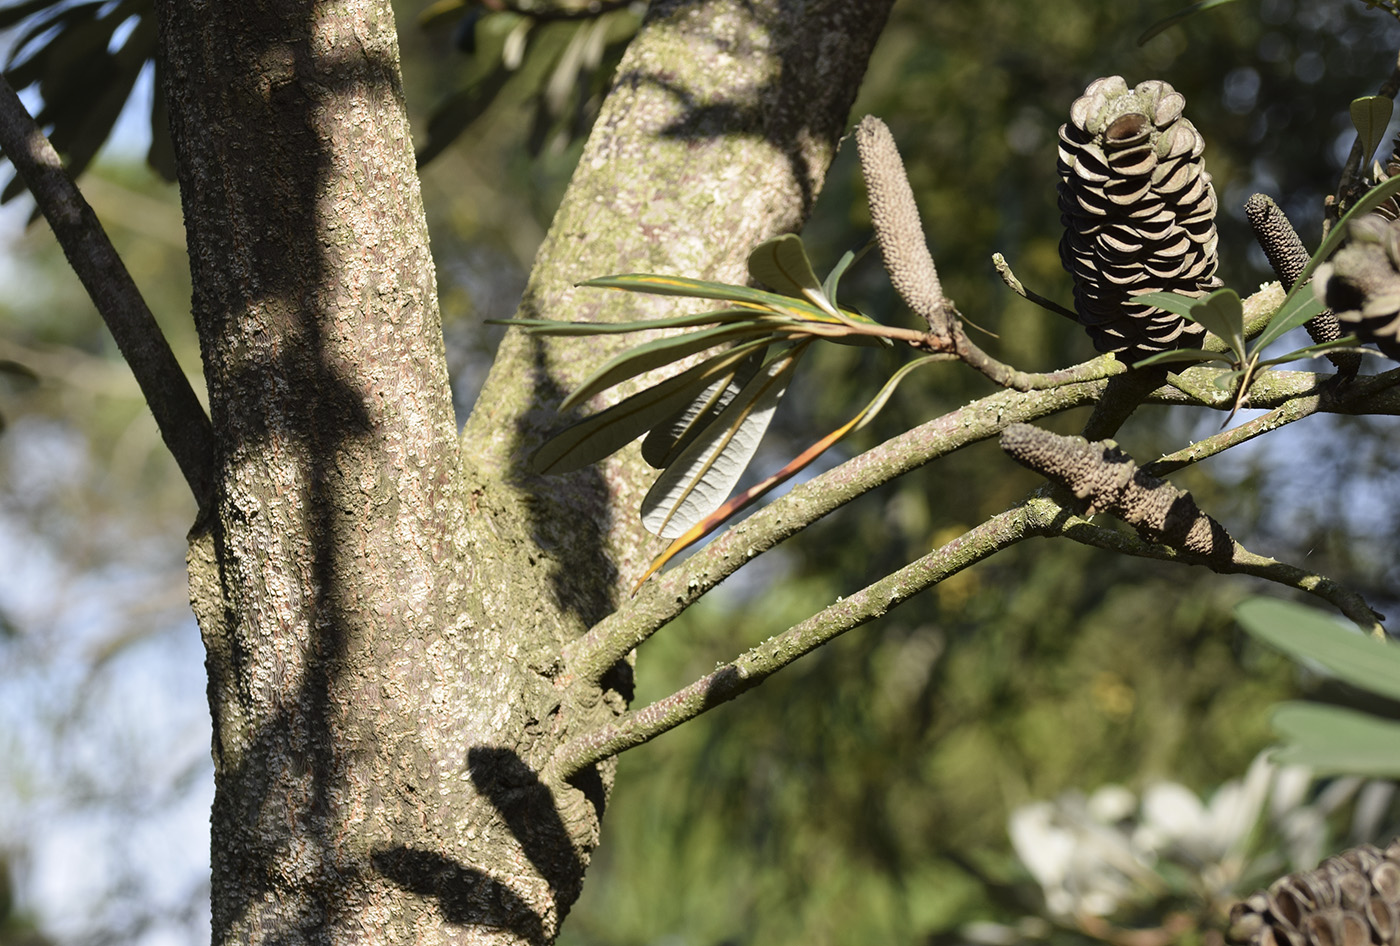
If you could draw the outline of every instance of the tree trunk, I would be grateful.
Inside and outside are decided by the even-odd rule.
[[[621,667],[599,687],[574,685],[560,649],[611,609],[655,548],[634,513],[648,476],[635,452],[566,478],[530,477],[520,462],[553,424],[561,393],[609,352],[608,344],[543,345],[512,333],[460,438],[453,418],[430,254],[400,85],[394,23],[388,0],[313,3],[308,0],[159,0],[162,60],[187,226],[198,324],[219,454],[217,502],[190,534],[190,591],[208,653],[216,778],[212,831],[214,942],[550,942],[580,887],[611,781],[610,764],[568,784],[543,784],[537,775],[562,739],[597,726],[625,708],[630,668]],[[765,237],[800,226],[815,199],[890,0],[656,2],[625,60],[529,282],[522,315],[611,320],[660,309],[635,298],[572,287],[588,275],[647,270],[742,281],[746,251]]]

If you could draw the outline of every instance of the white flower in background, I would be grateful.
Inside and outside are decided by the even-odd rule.
[[[1306,802],[1313,778],[1306,769],[1274,767],[1262,753],[1254,760],[1244,778],[1225,783],[1205,801],[1183,785],[1165,780],[1147,786],[1140,799],[1122,786],[1104,786],[1087,798],[1075,791],[1052,801],[1037,801],[1013,810],[1007,827],[1013,847],[1042,890],[1049,915],[1059,917],[1108,916],[1130,902],[1148,902],[1167,893],[1190,894],[1210,900],[1229,897],[1258,874],[1315,865],[1329,840],[1328,817],[1355,797],[1351,842],[1373,840],[1395,788],[1389,783],[1342,779],[1331,782],[1310,802]],[[1156,868],[1170,864],[1173,869],[1162,873]]]
[[[1056,915],[1083,913],[1100,916],[1110,914],[1139,888],[1150,868],[1135,855],[1128,838],[1115,824],[1133,813],[1137,800],[1124,788],[1112,786],[1101,789],[1087,800],[1077,794],[1063,796],[1055,802],[1038,802],[1019,808],[1010,815],[1009,832],[1017,854],[1042,887],[1049,912]]]

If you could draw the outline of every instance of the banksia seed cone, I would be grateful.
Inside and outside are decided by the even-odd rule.
[[[1387,356],[1400,361],[1400,220],[1390,219],[1379,213],[1371,213],[1348,224],[1348,243],[1327,263],[1319,267],[1313,279],[1314,290],[1323,303],[1334,311],[1344,332],[1354,332],[1361,341],[1375,344]]]
[[[1400,840],[1383,851],[1372,845],[1364,845],[1325,860],[1317,869],[1289,875],[1233,906],[1226,936],[1228,942],[1250,946],[1390,946],[1400,943]]]
[[[1184,97],[1163,81],[1146,81],[1130,90],[1120,76],[1096,79],[1071,106],[1071,121],[1060,128],[1058,203],[1066,230],[1060,245],[1061,262],[1074,278],[1076,311],[1099,351],[1116,353],[1129,364],[1162,350],[1200,346],[1205,334],[1202,326],[1160,309],[1131,301],[1131,295],[1153,291],[1173,291],[1197,297],[1222,285],[1217,275],[1216,197],[1201,159],[1204,142],[1190,121],[1182,117]]]

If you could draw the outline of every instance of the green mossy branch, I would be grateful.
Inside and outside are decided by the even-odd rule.
[[[744,564],[862,494],[942,456],[996,435],[1009,424],[1030,421],[1098,402],[1109,382],[1101,376],[1103,365],[1118,364],[1106,355],[1059,373],[1067,381],[1057,387],[1028,391],[1004,390],[978,400],[902,434],[793,489],[790,493],[732,527],[682,564],[645,585],[635,598],[563,650],[567,672],[580,681],[596,680],[625,655]],[[1275,412],[1194,445],[1146,467],[1159,476],[1275,428],[1318,412],[1400,414],[1399,370],[1359,380],[1339,395],[1325,386],[1326,377],[1306,372],[1265,372],[1251,391],[1251,406]],[[1207,404],[1169,383],[1147,396],[1150,403],[1194,404],[1228,411],[1231,399],[1227,393]],[[1212,369],[1193,367],[1179,376],[1196,382],[1182,387],[1211,389]]]
[[[1190,552],[1096,525],[1067,506],[1047,487],[899,570],[834,603],[679,690],[594,731],[580,735],[561,746],[546,769],[549,779],[567,778],[603,760],[640,745],[746,692],[789,664],[848,631],[883,616],[895,606],[981,561],[1028,538],[1062,536],[1084,544],[1136,557],[1206,566],[1221,574],[1246,574],[1310,593],[1328,602],[1364,629],[1375,630],[1381,618],[1360,595],[1323,576],[1251,552],[1235,541],[1229,558]]]

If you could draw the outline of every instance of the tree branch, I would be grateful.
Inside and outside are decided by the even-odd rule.
[[[1058,372],[1032,377],[1055,380],[1056,386],[1025,391],[1009,389],[989,395],[893,438],[807,482],[730,528],[681,564],[644,585],[632,601],[593,626],[588,633],[563,648],[567,672],[579,683],[596,681],[618,661],[740,567],[860,495],[944,455],[993,436],[1011,423],[1031,421],[1104,400],[1106,388],[1124,369],[1109,355]],[[1283,408],[1281,415],[1249,422],[1241,433],[1229,432],[1163,460],[1193,462],[1212,454],[1212,445],[1248,440],[1270,424],[1280,426],[1313,412],[1400,414],[1399,369],[1384,375],[1359,379],[1342,393],[1324,389],[1325,377],[1309,372],[1269,371],[1262,374],[1251,389],[1251,405],[1263,409]],[[1216,371],[1197,366],[1179,373],[1180,386],[1164,385],[1146,395],[1149,403],[1184,404],[1229,410],[1231,399],[1207,400],[1188,393],[1192,388],[1209,388]],[[1256,335],[1282,300],[1282,289],[1274,283],[1245,300],[1246,330]],[[1116,367],[1120,373],[1109,380],[1103,377]]]
[[[613,755],[642,744],[756,686],[777,671],[851,629],[878,618],[906,599],[1022,540],[1045,533],[1052,525],[1046,514],[1063,514],[1058,508],[1046,503],[1026,502],[1000,514],[901,569],[836,602],[671,695],[620,717],[613,723],[564,743],[551,760],[550,769],[565,778]]]
[[[1087,525],[1060,529],[1061,533],[1082,542],[1128,554],[1201,564],[1220,574],[1240,573],[1253,575],[1313,593],[1330,602],[1365,630],[1384,633],[1380,625],[1381,615],[1371,609],[1359,595],[1326,578],[1248,551],[1218,522],[1200,510],[1189,493],[1144,472],[1111,441],[1090,443],[1079,437],[1064,437],[1029,425],[1019,424],[1008,427],[1001,435],[1001,447],[1013,460],[1047,477],[1062,490],[1074,494],[1069,506],[1078,515],[1091,516],[1104,511],[1134,527],[1145,541],[1135,544],[1124,534]]]
[[[1146,541],[1129,533],[1097,526],[1078,516],[1065,519],[1059,534],[1083,544],[1127,555],[1208,567],[1219,574],[1241,574],[1259,578],[1315,595],[1330,604],[1360,627],[1373,632],[1378,629],[1383,616],[1371,609],[1360,595],[1332,580],[1295,566],[1253,553],[1236,542],[1230,559],[1225,562],[1208,561],[1200,556],[1164,545]]]
[[[166,442],[202,510],[211,496],[214,480],[215,444],[211,423],[143,298],[93,212],[63,167],[58,155],[6,80],[0,75],[0,147],[14,165],[52,229],[64,253],[116,341],[118,347],[133,373]]]
[[[578,681],[596,681],[615,663],[743,565],[853,499],[931,461],[997,434],[1009,424],[1046,417],[1100,401],[1108,381],[1099,378],[1033,391],[1003,390],[971,403],[891,439],[802,484],[723,533],[684,562],[646,584],[629,604],[610,615],[564,649],[565,666]],[[1160,475],[1313,413],[1400,414],[1400,368],[1383,375],[1359,379],[1342,395],[1324,388],[1325,377],[1310,372],[1265,372],[1250,392],[1253,406],[1277,411],[1157,461],[1177,464],[1163,469],[1153,464],[1151,472]],[[1149,403],[1204,404],[1169,384],[1148,395]],[[1090,367],[1109,359],[1105,356],[1064,371],[1067,377],[1096,374]],[[1191,368],[1182,375],[1208,385],[1212,369]],[[1228,396],[1203,406],[1228,410]]]
[[[579,681],[596,680],[625,655],[744,564],[853,499],[928,462],[995,435],[1009,423],[1036,419],[1092,403],[1100,396],[1107,382],[1103,379],[1065,384],[1056,388],[1026,392],[1010,390],[996,392],[895,437],[800,485],[723,533],[684,562],[645,585],[629,605],[613,613],[563,650],[566,667]]]
[[[1028,538],[1064,536],[1081,543],[1132,556],[1203,565],[1221,574],[1246,574],[1314,594],[1338,608],[1346,616],[1366,629],[1378,628],[1379,616],[1354,592],[1325,577],[1252,553],[1232,540],[1229,555],[1189,552],[1097,526],[1059,501],[1045,488],[918,560],[838,601],[672,694],[562,745],[552,758],[547,769],[550,778],[566,778],[605,759],[642,744],[742,694],[801,657],[850,630],[881,617],[897,605],[970,566]]]

